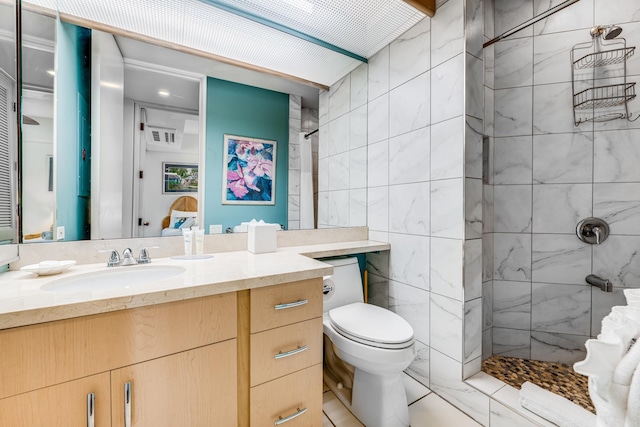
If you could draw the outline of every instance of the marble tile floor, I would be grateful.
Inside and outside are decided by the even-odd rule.
[[[403,374],[409,407],[411,427],[475,427],[480,425],[471,418],[406,374]],[[363,424],[359,422],[326,385],[323,397],[323,427],[363,427]]]

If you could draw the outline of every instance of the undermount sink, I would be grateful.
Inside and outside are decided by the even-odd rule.
[[[140,266],[114,267],[108,270],[102,270],[98,272],[81,274],[59,279],[46,284],[40,288],[45,291],[64,292],[89,291],[95,291],[117,289],[128,289],[137,285],[141,285],[164,280],[177,276],[185,272],[185,268],[178,266],[161,266],[145,265]]]

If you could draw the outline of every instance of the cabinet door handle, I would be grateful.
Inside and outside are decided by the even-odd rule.
[[[95,409],[95,395],[92,391],[92,393],[87,394],[87,427],[95,427],[95,419],[94,415]]]
[[[126,382],[124,385],[124,423],[125,427],[131,427],[131,403],[132,397],[131,382]]]
[[[276,360],[288,357],[305,351],[309,348],[305,345],[289,351],[285,352],[280,352],[274,355]]]
[[[308,303],[308,299],[304,299],[294,302],[275,305],[275,310],[279,310],[291,308],[300,306],[304,305]]]
[[[298,408],[297,407],[297,412],[284,418],[282,417],[275,421],[274,426],[277,426],[292,420],[303,414],[308,411],[306,407],[302,409]]]

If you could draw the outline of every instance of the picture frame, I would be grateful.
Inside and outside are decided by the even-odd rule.
[[[182,163],[177,163],[163,162],[162,166],[163,174],[162,176],[163,188],[162,194],[187,193],[194,193],[198,191],[198,164]]]
[[[272,140],[224,134],[222,193],[222,205],[275,205],[277,141]]]

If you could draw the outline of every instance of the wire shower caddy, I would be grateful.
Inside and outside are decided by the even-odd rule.
[[[573,105],[575,126],[590,121],[600,122],[625,118],[630,121],[635,120],[631,118],[628,103],[636,97],[635,88],[636,82],[627,82],[627,61],[635,52],[635,47],[627,47],[625,38],[617,38],[607,41],[598,36],[594,36],[591,42],[582,43],[574,45],[571,52]]]

